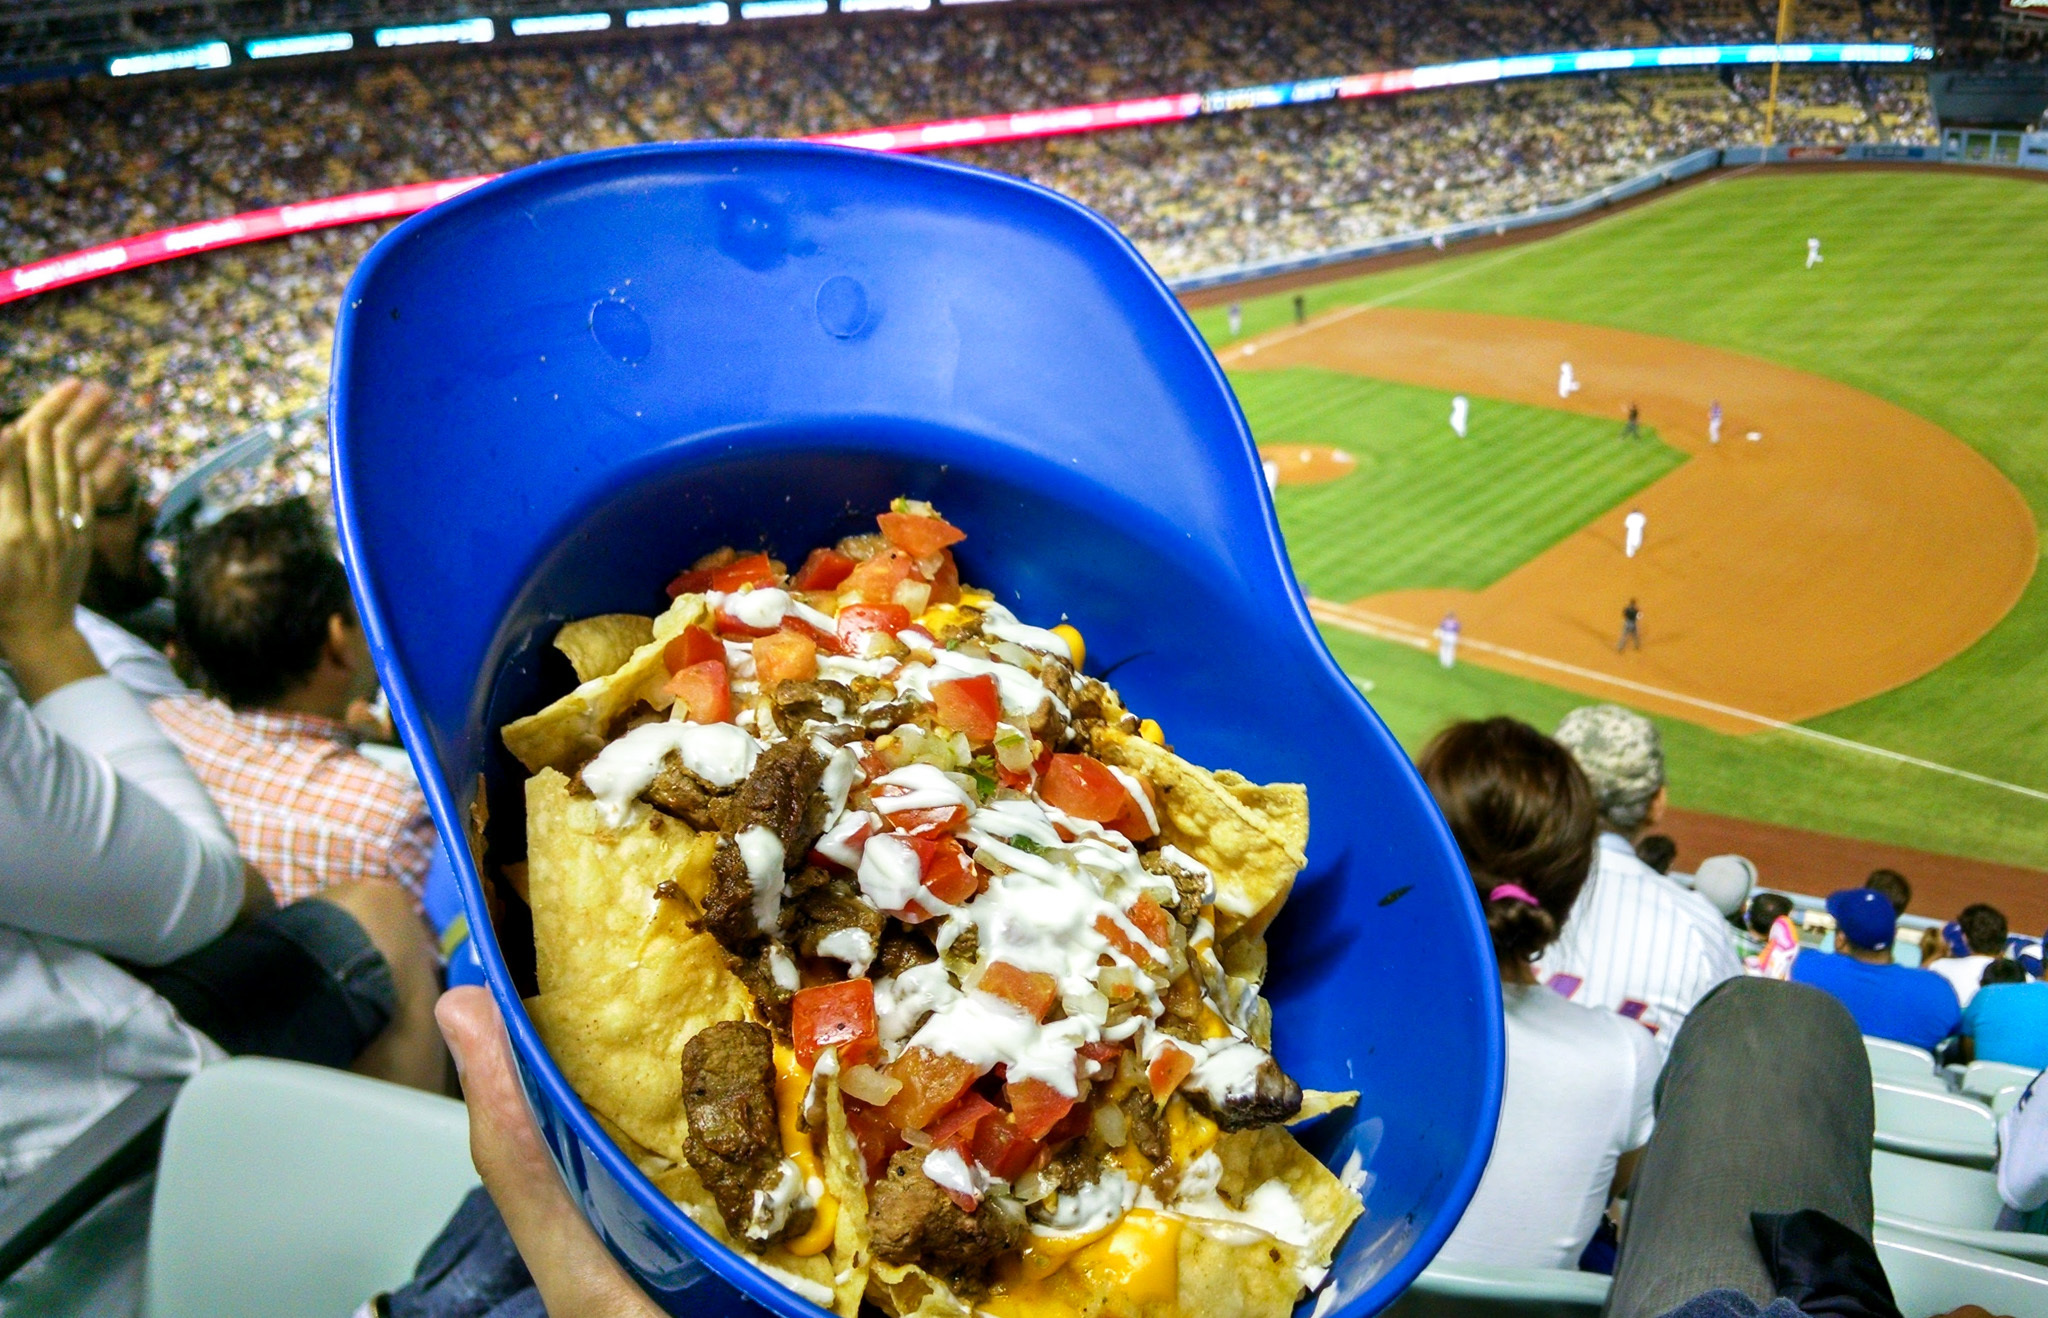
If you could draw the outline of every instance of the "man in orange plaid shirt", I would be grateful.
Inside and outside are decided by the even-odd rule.
[[[341,882],[384,879],[400,883],[417,899],[438,842],[417,783],[364,757],[344,720],[350,703],[372,693],[376,681],[368,646],[350,599],[346,578],[309,503],[294,501],[239,510],[194,535],[182,550],[177,598],[180,637],[220,698],[194,695],[160,699],[150,709],[204,782],[239,841],[242,855],[266,875],[279,902],[289,903]]]

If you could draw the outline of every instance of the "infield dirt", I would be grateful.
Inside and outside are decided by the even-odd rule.
[[[1460,657],[1733,733],[1812,718],[1912,681],[1969,647],[2011,610],[2038,561],[2038,532],[2022,495],[1991,463],[1947,430],[1875,396],[1826,378],[1700,344],[1575,323],[1452,311],[1354,307],[1226,349],[1218,357],[1232,371],[1310,365],[1473,395],[1471,444],[1486,445],[1485,398],[1610,417],[1619,443],[1630,402],[1665,442],[1691,455],[1683,466],[1481,591],[1407,590],[1317,608],[1319,618],[1378,634],[1425,633],[1454,610],[1467,636],[1499,649],[1468,647]],[[1643,650],[1616,653],[1622,606],[1633,597],[1642,609]],[[1648,518],[1643,551],[1624,557],[1622,517],[1634,506]],[[1716,398],[1725,409],[1721,443],[1709,443],[1706,418]],[[1571,361],[1580,389],[1561,398],[1556,384],[1561,362]]]
[[[1272,464],[1276,482],[1282,485],[1302,485],[1326,483],[1354,473],[1358,469],[1356,457],[1344,450],[1323,446],[1281,445],[1261,445],[1260,452],[1263,460]]]

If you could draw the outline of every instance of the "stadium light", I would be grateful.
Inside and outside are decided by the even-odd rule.
[[[490,18],[477,17],[450,22],[375,29],[374,43],[381,48],[451,43],[478,44],[492,42],[495,37],[495,25]]]
[[[710,0],[710,2],[682,6],[627,11],[625,20],[627,28],[642,28],[678,25],[724,25],[730,21],[730,6],[722,0]]]
[[[214,41],[198,45],[111,58],[106,65],[109,76],[120,77],[180,70],[217,69],[229,66],[232,57],[227,42]]]
[[[814,16],[828,13],[828,0],[745,0],[741,5],[741,17],[748,20]]]
[[[883,11],[924,11],[930,8],[932,0],[840,0],[839,9],[841,13],[853,13]]]
[[[609,30],[612,24],[612,15],[606,11],[589,13],[515,17],[510,24],[513,35],[519,37],[568,34]]]
[[[254,40],[245,43],[245,51],[248,57],[255,60],[347,52],[354,48],[354,36],[347,32],[334,32]]]

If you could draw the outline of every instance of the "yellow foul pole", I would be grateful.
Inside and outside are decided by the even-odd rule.
[[[1770,88],[1766,116],[1766,146],[1775,145],[1775,118],[1780,76],[1780,63],[1774,48],[1771,70]],[[1786,43],[1791,31],[1793,0],[1780,0],[1778,12],[1775,41],[1780,48]]]

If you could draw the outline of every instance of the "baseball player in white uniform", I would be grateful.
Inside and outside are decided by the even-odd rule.
[[[1716,444],[1720,442],[1723,417],[1721,405],[1717,399],[1712,401],[1709,412],[1709,431],[1710,443]]]
[[[1452,399],[1449,425],[1459,439],[1464,439],[1468,435],[1469,401],[1465,395],[1457,395]]]
[[[1645,514],[1638,508],[1631,510],[1624,518],[1625,536],[1625,556],[1631,559],[1636,556],[1642,546],[1647,519]]]
[[[1810,237],[1807,241],[1807,256],[1805,269],[1810,269],[1824,260],[1821,252],[1821,239],[1817,237]]]
[[[1440,667],[1447,670],[1455,667],[1456,653],[1461,629],[1459,621],[1454,612],[1448,612],[1440,622],[1434,633],[1437,641]]]
[[[1234,338],[1240,335],[1242,331],[1242,309],[1239,303],[1233,302],[1227,305],[1227,322],[1229,335]]]
[[[1569,398],[1571,394],[1580,388],[1580,383],[1575,379],[1572,364],[1568,361],[1561,363],[1558,384],[1559,398]]]

